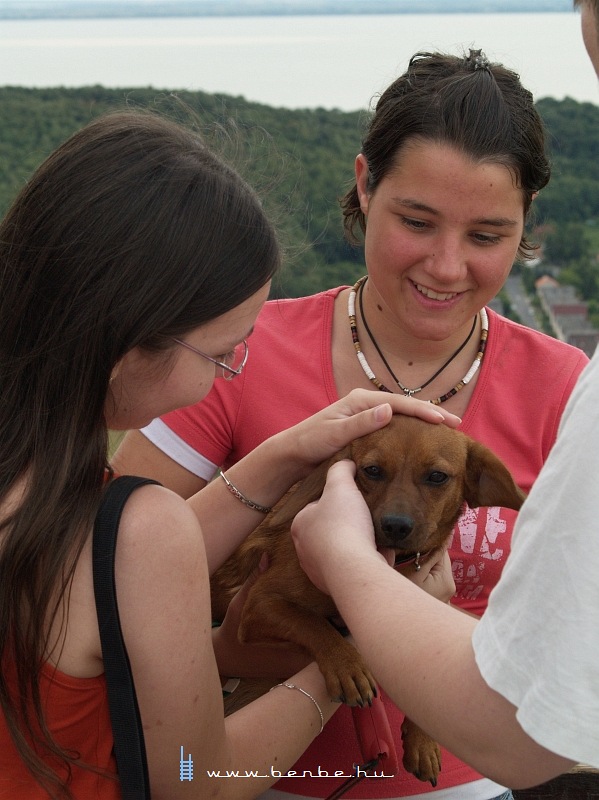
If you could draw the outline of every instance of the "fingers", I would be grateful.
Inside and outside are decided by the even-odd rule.
[[[362,389],[355,389],[340,400],[290,429],[289,434],[293,440],[292,453],[307,465],[321,463],[353,440],[377,431],[389,423],[394,413],[417,417],[432,423],[443,423],[456,428],[461,422],[460,418],[430,403],[401,395],[387,394],[383,403],[380,392]]]
[[[443,602],[448,602],[454,594],[456,589],[452,571],[451,562],[447,548],[443,548],[423,563],[421,570],[417,571],[406,569],[398,569],[402,574],[425,591]]]
[[[356,473],[356,463],[348,459],[343,459],[333,464],[329,469],[327,475],[325,487],[342,481],[353,481]]]
[[[367,432],[375,430],[387,424],[394,413],[417,417],[432,423],[444,423],[451,427],[458,427],[461,422],[460,418],[440,407],[418,399],[397,394],[390,394],[385,396],[385,401],[381,402],[380,392],[374,392],[369,390],[355,389],[344,398],[348,406],[347,412],[359,425],[372,426]]]
[[[391,396],[390,402],[381,403],[365,410],[350,412],[355,400],[361,405],[362,398],[360,396],[353,398],[353,391],[347,398],[349,407],[347,418],[343,419],[340,426],[336,429],[335,434],[339,441],[339,447],[343,446],[354,439],[370,434],[382,428],[389,423],[394,413],[400,413],[410,416],[419,418],[427,422],[435,424],[443,423],[454,428],[458,427],[461,422],[461,418],[440,409],[430,403],[397,395]],[[370,395],[366,401],[373,401],[372,393],[364,390],[356,390]]]
[[[353,461],[345,459],[335,463],[328,470],[322,494],[320,499],[306,505],[296,516],[292,528],[292,535],[297,528],[298,520],[314,519],[321,516],[331,505],[336,508],[331,513],[341,515],[347,504],[349,498],[355,495],[359,497],[360,502],[364,502],[362,496],[355,483],[356,466]]]

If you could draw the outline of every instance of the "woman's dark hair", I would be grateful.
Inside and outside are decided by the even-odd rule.
[[[480,50],[471,50],[467,58],[437,53],[418,53],[411,58],[407,71],[387,88],[379,98],[362,144],[362,152],[368,164],[368,191],[374,193],[382,179],[393,169],[406,143],[416,139],[451,145],[475,161],[502,164],[511,170],[517,185],[522,189],[525,217],[528,213],[534,195],[546,185],[550,176],[550,167],[545,152],[545,139],[543,123],[535,108],[532,95],[521,84],[517,74],[501,65],[490,63]],[[367,222],[361,210],[356,185],[340,201],[343,212],[346,235],[350,242],[358,243],[357,228],[364,234]],[[529,257],[534,248],[523,237],[519,250],[520,257]]]
[[[135,347],[163,353],[166,368],[172,339],[231,310],[264,286],[280,267],[280,253],[276,236],[254,192],[233,169],[212,153],[195,133],[149,112],[126,112],[100,117],[75,134],[48,157],[21,191],[0,226],[0,504],[6,508],[17,487],[23,491],[15,508],[1,520],[0,581],[0,707],[24,763],[52,797],[70,796],[67,787],[44,762],[43,754],[71,769],[78,756],[59,749],[44,723],[38,681],[40,668],[48,656],[50,623],[64,611],[74,568],[98,508],[107,469],[107,431],[104,410],[111,372],[121,357]],[[16,668],[17,692],[9,691],[5,659]]]

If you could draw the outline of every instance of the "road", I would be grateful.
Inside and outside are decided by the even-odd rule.
[[[519,275],[510,275],[507,280],[504,289],[510,300],[513,309],[520,319],[521,323],[533,329],[540,330],[541,328],[537,320],[529,298],[525,290]]]

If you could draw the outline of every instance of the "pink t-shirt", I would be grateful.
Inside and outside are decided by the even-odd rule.
[[[343,286],[310,297],[268,302],[261,313],[251,338],[250,355],[245,372],[232,382],[216,381],[210,394],[198,405],[176,411],[151,424],[144,432],[158,447],[188,469],[206,479],[211,478],[216,464],[225,468],[237,461],[268,437],[300,421],[338,399],[332,367],[331,336],[334,300]],[[555,440],[559,421],[573,386],[589,358],[580,350],[508,320],[489,310],[489,339],[477,382],[460,429],[489,447],[508,465],[520,487],[528,493]],[[507,559],[516,512],[496,507],[466,510],[456,526],[450,551],[457,588],[454,604],[480,615]],[[349,709],[338,712],[296,765],[295,770],[346,770],[361,760]],[[410,796],[428,792],[432,788],[402,771],[393,779],[364,781],[347,796],[357,798]],[[339,785],[339,779],[291,778],[280,781],[276,788],[306,796],[324,797]],[[478,780],[480,775],[445,751],[437,790]],[[385,701],[391,727],[396,733],[396,746],[401,759],[401,714],[390,701]]]

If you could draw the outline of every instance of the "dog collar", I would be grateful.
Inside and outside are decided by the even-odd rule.
[[[405,564],[414,563],[415,571],[419,571],[421,568],[420,558],[424,559],[428,556],[431,551],[429,551],[423,554],[419,552],[401,558],[397,558],[394,562],[394,567]]]

